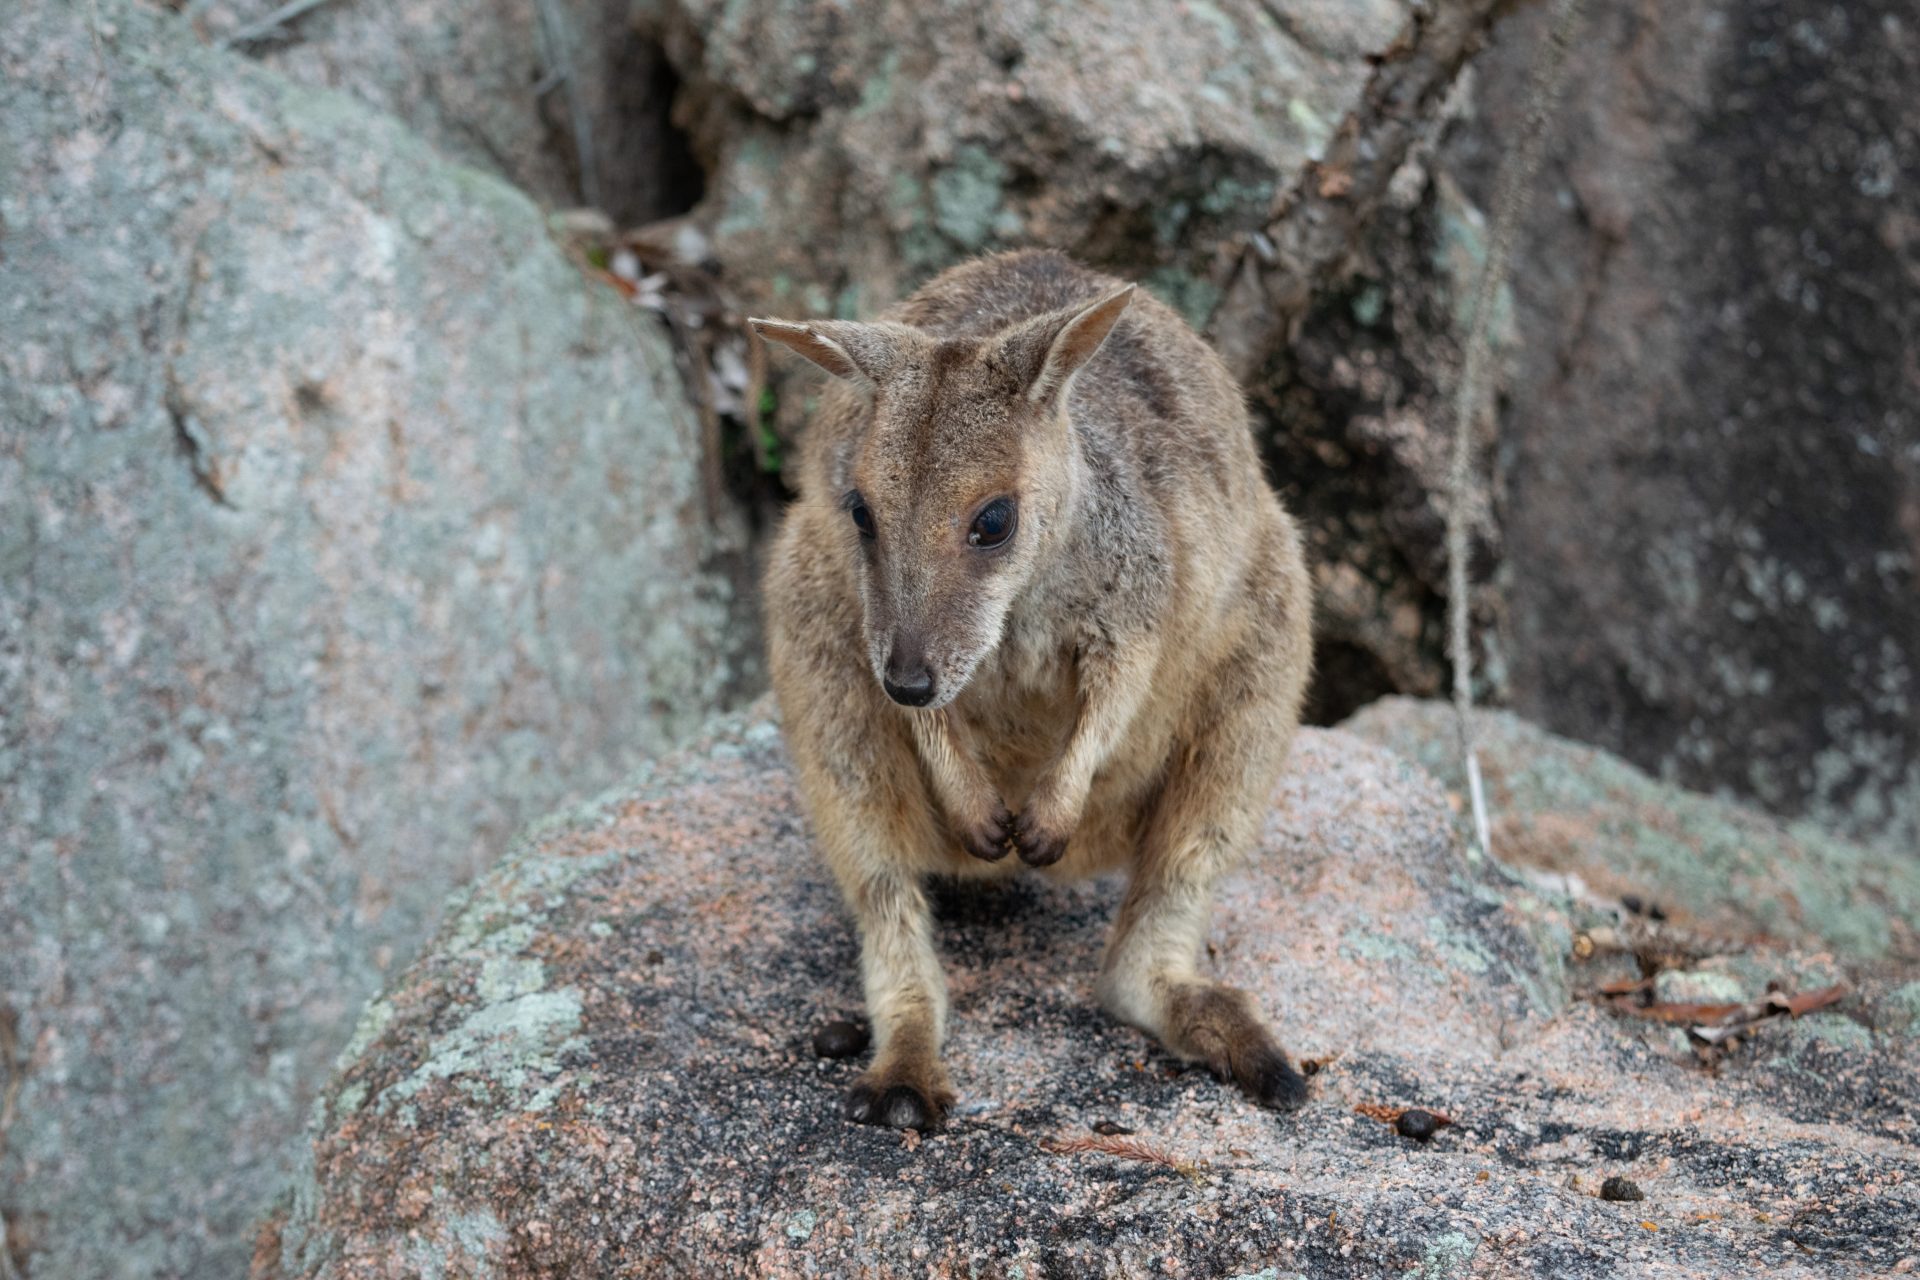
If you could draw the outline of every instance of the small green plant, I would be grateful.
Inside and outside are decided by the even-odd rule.
[[[761,471],[768,474],[778,474],[782,468],[782,441],[773,426],[777,405],[777,395],[770,386],[761,390],[752,427],[755,436],[757,457]]]

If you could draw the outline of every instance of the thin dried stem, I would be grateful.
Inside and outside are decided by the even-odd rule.
[[[290,0],[264,16],[233,31],[222,42],[223,47],[230,49],[278,34],[289,24],[306,13],[332,0]]]
[[[1471,722],[1473,708],[1468,526],[1473,489],[1472,441],[1475,410],[1480,403],[1490,354],[1492,322],[1498,298],[1505,286],[1515,235],[1528,207],[1545,146],[1546,136],[1563,87],[1568,55],[1584,0],[1556,0],[1547,45],[1533,71],[1518,148],[1501,168],[1496,186],[1493,223],[1468,322],[1462,366],[1452,403],[1453,435],[1447,528],[1450,658],[1460,747],[1468,781],[1476,841],[1481,852],[1491,853],[1490,826]]]

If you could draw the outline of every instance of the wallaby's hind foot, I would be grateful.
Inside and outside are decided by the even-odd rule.
[[[1246,992],[1214,983],[1194,981],[1173,989],[1166,1001],[1164,1040],[1169,1048],[1184,1057],[1204,1063],[1220,1078],[1231,1080],[1261,1106],[1291,1111],[1307,1101],[1307,1081],[1293,1066],[1258,1013]]]

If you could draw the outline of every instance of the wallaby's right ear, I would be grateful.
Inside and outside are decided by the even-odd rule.
[[[843,378],[863,378],[877,384],[891,375],[926,340],[923,334],[907,326],[888,323],[862,323],[847,321],[814,321],[798,323],[752,317],[748,322],[763,339],[785,346],[830,373]]]

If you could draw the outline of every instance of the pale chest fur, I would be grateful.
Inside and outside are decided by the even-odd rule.
[[[1001,642],[981,665],[953,708],[974,743],[983,765],[1011,804],[1025,795],[1035,779],[1063,749],[1072,733],[1079,700],[1073,652],[1076,638],[1071,623],[1056,610],[1016,608],[1010,612]]]

